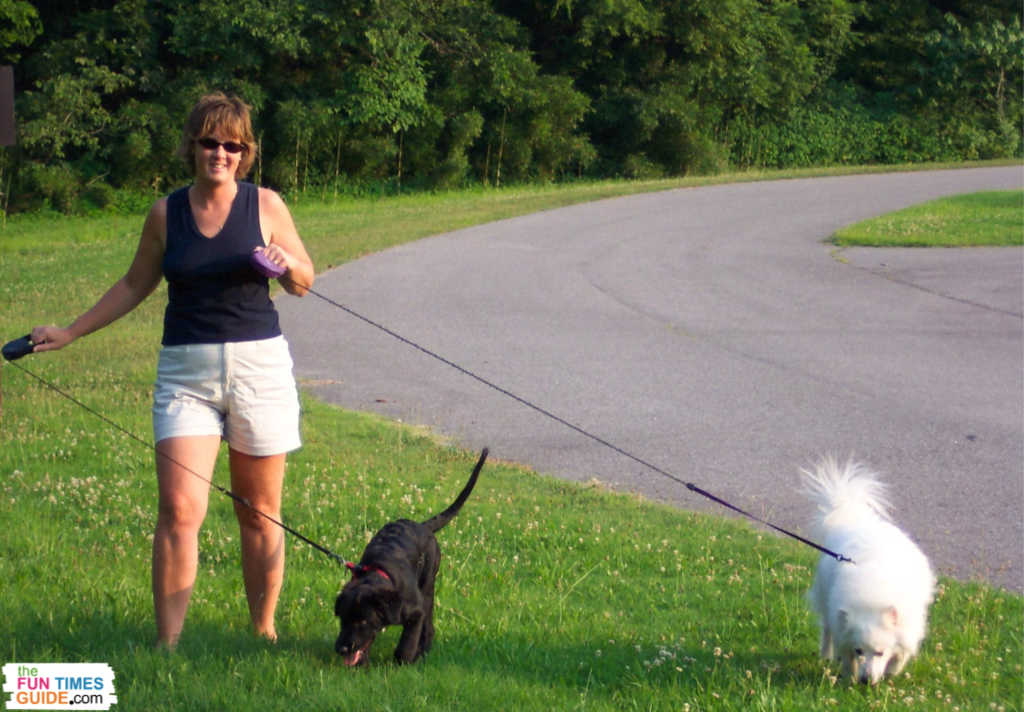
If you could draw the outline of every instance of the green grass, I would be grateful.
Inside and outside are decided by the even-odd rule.
[[[330,559],[292,538],[278,619],[281,641],[274,647],[251,636],[238,563],[238,535],[229,500],[214,491],[201,539],[200,573],[181,644],[175,653],[155,652],[149,583],[150,554],[156,495],[151,452],[37,382],[16,367],[28,369],[149,441],[149,408],[164,296],[159,293],[122,321],[62,351],[3,365],[0,431],[0,657],[3,662],[107,662],[114,668],[120,710],[353,709],[412,710],[788,710],[1021,709],[1024,599],[1006,591],[943,579],[922,653],[901,677],[870,690],[847,684],[817,657],[817,627],[802,598],[810,583],[815,556],[804,547],[731,519],[688,513],[630,496],[548,478],[512,463],[490,461],[462,514],[438,536],[444,553],[439,580],[436,647],[420,665],[398,668],[389,659],[399,632],[391,629],[376,643],[370,670],[345,670],[333,654],[333,599],[346,576]],[[304,395],[303,448],[289,459],[283,515],[289,524],[344,556],[355,559],[374,530],[395,516],[427,517],[451,501],[468,476],[476,454],[459,451],[424,433],[373,416],[339,410]],[[11,219],[0,240],[0,340],[15,339],[36,323],[65,322],[95,300],[128,266],[141,219],[133,218]],[[594,185],[562,197],[552,188],[325,203],[298,201],[294,212],[301,232],[322,266],[439,230],[645,186]],[[227,484],[223,458],[215,479]]]
[[[1024,191],[995,191],[956,196],[932,201],[845,227],[833,236],[833,241],[840,246],[963,247],[990,246],[1019,246],[1024,244]]]

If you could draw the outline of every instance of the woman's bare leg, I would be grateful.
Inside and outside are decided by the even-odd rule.
[[[284,532],[278,525],[236,501],[235,510],[240,526],[243,577],[250,613],[255,633],[276,641],[275,612],[283,580],[285,563]],[[252,507],[280,522],[281,497],[285,468],[285,454],[266,456],[252,456],[230,449],[230,462],[232,491],[250,503]]]
[[[220,436],[168,437],[157,444],[157,470],[159,494],[157,524],[154,536],[152,562],[152,586],[159,644],[172,648],[178,643],[198,569],[198,532],[206,514],[209,494],[209,484],[220,443]]]

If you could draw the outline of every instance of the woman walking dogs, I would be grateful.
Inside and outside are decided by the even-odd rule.
[[[155,202],[148,215],[130,269],[93,306],[66,327],[34,327],[31,334],[35,353],[57,349],[110,324],[139,305],[167,277],[168,295],[153,407],[159,501],[152,562],[152,585],[159,643],[173,649],[181,633],[198,566],[198,533],[208,507],[209,482],[222,439],[228,442],[232,491],[257,509],[279,520],[286,453],[299,447],[299,404],[288,345],[281,333],[267,278],[250,266],[250,257],[256,249],[285,270],[280,283],[287,292],[301,297],[314,280],[314,268],[283,200],[274,192],[242,181],[255,161],[255,144],[248,106],[239,99],[218,93],[203,97],[192,110],[185,125],[180,154],[194,173],[193,183]],[[238,502],[234,507],[240,525],[243,578],[255,633],[276,640],[275,611],[284,571],[283,530]]]

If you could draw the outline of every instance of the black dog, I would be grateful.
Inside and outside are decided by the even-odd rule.
[[[344,587],[335,602],[335,613],[340,619],[340,631],[335,647],[347,666],[368,662],[369,649],[378,634],[388,625],[403,625],[403,631],[394,655],[398,663],[412,663],[429,650],[434,638],[433,613],[435,582],[441,557],[440,548],[434,534],[454,518],[470,495],[489,452],[484,448],[467,483],[456,499],[446,510],[421,524],[407,519],[401,519],[384,526],[369,542],[358,564],[346,563],[354,576]]]

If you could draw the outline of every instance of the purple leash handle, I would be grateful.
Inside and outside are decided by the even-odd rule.
[[[250,263],[256,270],[269,279],[275,279],[281,276],[286,272],[286,268],[279,265],[270,260],[262,251],[255,251],[251,254]]]

